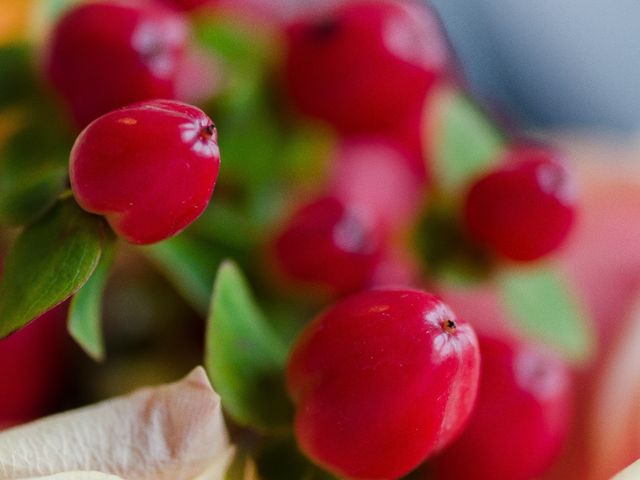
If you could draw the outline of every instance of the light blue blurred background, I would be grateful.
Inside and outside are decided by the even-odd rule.
[[[491,102],[495,100],[526,127],[554,127],[602,130],[606,133],[626,136],[640,134],[640,0],[431,0],[431,4],[438,10],[475,94]]]

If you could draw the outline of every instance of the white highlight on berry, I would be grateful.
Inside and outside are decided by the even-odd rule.
[[[185,143],[192,143],[192,151],[201,156],[206,157],[215,157],[219,156],[219,148],[216,143],[215,135],[210,138],[206,138],[202,134],[203,129],[209,126],[208,122],[205,118],[199,121],[180,124],[181,138]]]

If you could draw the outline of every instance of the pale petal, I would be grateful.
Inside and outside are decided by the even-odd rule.
[[[610,479],[613,480],[636,480],[640,478],[640,460],[634,463]]]
[[[83,472],[70,472],[64,473],[41,477],[31,477],[27,479],[19,479],[22,480],[125,480],[120,477],[115,476],[98,472],[91,472],[85,471]]]
[[[93,471],[106,472],[130,480],[190,480],[201,474],[213,464],[230,458],[231,447],[222,416],[219,396],[214,392],[203,369],[199,367],[180,382],[160,387],[142,389],[132,394],[66,413],[50,417],[0,434],[0,478],[6,480],[77,471]]]

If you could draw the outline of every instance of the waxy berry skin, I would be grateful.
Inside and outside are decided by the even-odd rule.
[[[189,30],[185,18],[178,12],[147,0],[128,2],[117,0],[103,0],[79,5],[70,9],[55,26],[49,41],[44,61],[45,74],[54,88],[65,102],[78,126],[83,127],[96,118],[112,110],[136,102],[158,98],[176,98],[175,82],[185,51]]]
[[[477,181],[471,188],[466,198],[464,216],[466,225],[472,236],[506,258],[518,261],[530,261],[535,260],[557,249],[568,235],[574,222],[576,209],[575,187],[557,152],[541,146],[519,146],[511,150],[502,166]]]
[[[220,159],[215,125],[200,109],[179,102],[158,100],[136,104],[110,112],[94,121],[79,135],[72,149],[70,161],[70,178],[74,195],[81,207],[90,212],[103,215],[118,234],[130,242],[138,244],[154,243],[179,233],[198,217],[207,206],[214,188],[220,165]]]
[[[435,460],[434,466],[439,478],[450,480],[495,480],[532,480],[541,476],[551,465],[560,453],[569,430],[572,409],[571,382],[570,372],[562,361],[539,347],[517,341],[479,336],[482,364],[478,396],[476,406],[469,422],[461,436]]]
[[[68,347],[66,332],[66,306],[59,306],[45,313],[24,328],[0,340],[0,367],[4,373],[0,377],[0,430],[37,418],[45,414],[61,390],[64,374],[68,366],[66,359]]]
[[[397,478],[409,472],[434,452],[446,446],[462,429],[470,413],[476,396],[479,368],[479,357],[476,337],[470,325],[461,320],[436,296],[419,290],[404,289],[364,291],[346,298],[320,315],[307,326],[295,344],[288,363],[287,378],[289,391],[296,405],[295,432],[300,447],[313,460],[334,473],[348,478],[373,480]]]
[[[314,288],[331,295],[341,295],[365,288],[371,280],[382,253],[383,233],[370,212],[357,205],[352,205],[336,197],[328,196],[318,198],[302,206],[295,212],[276,237],[274,244],[274,257],[277,267],[287,280],[305,287]]]
[[[430,87],[446,73],[449,54],[447,44],[434,13],[417,3],[388,0],[367,0],[344,3],[318,17],[293,24],[288,30],[289,46],[284,72],[287,91],[298,110],[307,115],[328,121],[343,133],[360,133],[386,130],[400,123],[415,105],[419,105]]]

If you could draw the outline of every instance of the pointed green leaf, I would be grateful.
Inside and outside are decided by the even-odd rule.
[[[490,117],[481,110],[472,100],[469,96],[461,92],[457,92],[447,97],[443,106],[441,125],[435,139],[436,143],[434,165],[437,181],[446,191],[459,192],[465,189],[470,181],[491,167],[498,159],[505,142],[502,133]]]
[[[18,238],[7,258],[0,286],[0,338],[6,336],[65,300],[78,290],[88,279],[96,267],[100,258],[104,224],[100,217],[90,215],[81,210],[72,200],[66,200],[57,205],[36,223],[27,227]]]
[[[498,282],[504,305],[518,328],[524,333],[537,339],[553,348],[571,362],[581,364],[589,360],[595,352],[595,334],[586,310],[570,290],[568,285],[558,273],[549,266],[533,268],[509,269],[500,274]]]
[[[74,296],[70,305],[68,317],[68,329],[70,334],[89,356],[98,361],[103,361],[105,354],[105,350],[101,324],[102,314],[102,297],[110,269],[113,262],[115,251],[115,237],[110,234],[108,239],[103,242],[102,256],[95,270],[87,282]]]
[[[215,388],[221,396],[223,404],[236,422],[262,430],[280,429],[289,425],[291,420],[291,407],[284,389],[284,368],[287,352],[286,348],[271,328],[254,301],[246,281],[239,269],[234,263],[227,261],[221,265],[215,282],[206,338],[206,366]]]

